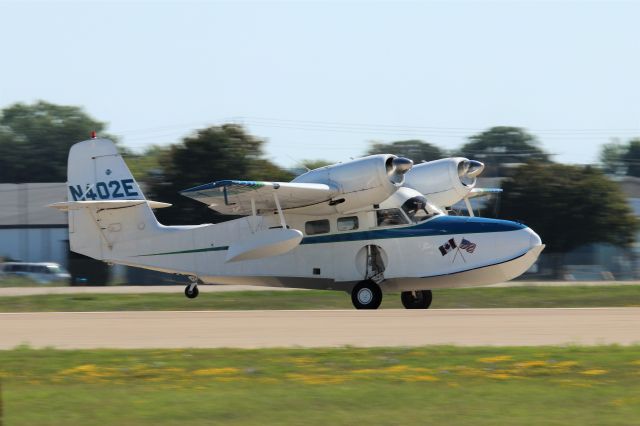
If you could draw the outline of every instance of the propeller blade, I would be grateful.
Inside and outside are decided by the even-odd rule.
[[[407,158],[401,157],[397,157],[393,159],[392,163],[394,167],[394,173],[400,174],[402,175],[409,171],[412,167],[413,165],[413,161]]]
[[[467,172],[466,171],[466,176],[473,178],[477,177],[484,169],[485,165],[481,162],[473,160],[469,160],[469,166]]]
[[[467,172],[469,169],[470,165],[470,161],[468,160],[463,160],[465,161],[461,161],[458,165],[458,176],[461,178],[465,177]]]

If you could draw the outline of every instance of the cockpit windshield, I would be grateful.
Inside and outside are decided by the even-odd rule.
[[[414,222],[420,222],[425,220],[439,213],[433,206],[429,205],[425,197],[421,196],[417,196],[409,199],[402,205],[402,208],[409,218]]]

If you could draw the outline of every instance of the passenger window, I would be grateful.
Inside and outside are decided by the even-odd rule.
[[[349,216],[351,217],[346,217],[338,218],[337,223],[337,227],[338,231],[345,231],[354,230],[358,229],[359,225],[358,218],[357,216]]]
[[[376,211],[377,217],[377,226],[386,226],[401,225],[409,223],[406,218],[399,209],[382,209]]]
[[[305,232],[307,235],[311,235],[327,233],[331,230],[328,218],[323,220],[319,220],[306,222],[305,227]]]

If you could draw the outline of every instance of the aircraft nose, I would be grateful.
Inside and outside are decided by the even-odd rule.
[[[542,242],[540,236],[530,228],[527,227],[526,230],[529,235],[529,239],[530,247],[533,248],[542,245]]]

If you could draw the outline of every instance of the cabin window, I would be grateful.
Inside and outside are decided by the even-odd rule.
[[[377,226],[386,226],[403,225],[409,223],[407,219],[399,209],[393,208],[395,209],[381,209],[376,211],[377,219]]]
[[[328,218],[323,220],[309,221],[305,223],[305,233],[308,235],[313,235],[327,233],[331,230]]]
[[[337,227],[338,231],[347,231],[354,230],[358,229],[359,225],[358,218],[357,216],[349,216],[351,217],[346,217],[338,218],[337,223]]]

